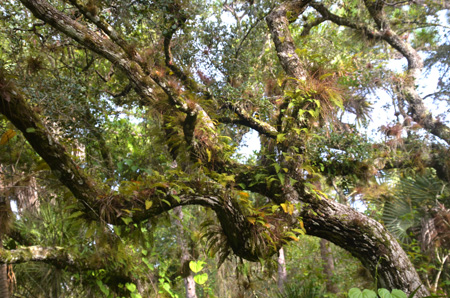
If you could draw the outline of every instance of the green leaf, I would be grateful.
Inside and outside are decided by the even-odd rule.
[[[29,133],[33,133],[37,130],[35,128],[29,127],[31,128],[26,128],[26,132]]]
[[[126,283],[125,285],[128,290],[133,293],[134,292],[136,291],[136,285],[132,283]]]
[[[391,298],[391,294],[387,289],[381,288],[379,289],[378,290],[378,295],[382,298]]]
[[[107,296],[109,295],[109,288],[108,290],[107,286],[104,285],[101,280],[96,280],[96,282],[102,292]]]
[[[197,273],[202,270],[205,264],[207,264],[203,261],[200,261],[200,260],[198,261],[190,261],[189,266],[191,270],[195,273]]]
[[[147,210],[152,206],[153,202],[149,200],[146,200],[145,203],[145,209]]]
[[[142,296],[138,293],[131,293],[131,296],[130,294],[131,298],[142,298]]]
[[[211,151],[208,149],[206,149],[207,154],[208,158],[208,162],[212,161],[211,160]]]
[[[81,211],[78,211],[73,213],[66,219],[76,218],[82,215],[83,214],[85,213]]]
[[[194,276],[194,280],[197,284],[202,285],[208,280],[208,274],[206,273],[202,273],[204,274],[199,274]]]
[[[171,293],[171,288],[169,283],[165,282],[162,284],[163,289],[167,291],[169,293]]]
[[[277,175],[282,185],[284,185],[285,179],[285,174],[284,174],[280,172],[277,174]]]
[[[132,218],[128,217],[123,217],[121,218],[126,225],[127,225],[132,222]]]
[[[351,288],[348,293],[348,297],[351,298],[377,298],[377,294],[373,291],[372,290],[364,289],[362,293],[361,290],[357,288]]]
[[[393,289],[395,290],[392,290],[391,296],[395,298],[407,298],[406,292],[405,294],[403,291],[397,289]]]
[[[373,291],[372,290],[364,289],[362,293],[362,297],[365,298],[377,298],[377,294]]]
[[[153,264],[150,264],[148,260],[146,258],[142,258],[142,260],[151,271],[155,270],[154,269],[154,268]]]
[[[88,239],[93,235],[95,231],[95,227],[94,225],[90,225],[86,232],[85,237],[87,239]]]
[[[169,206],[171,206],[171,203],[168,201],[164,199],[161,199],[161,201],[165,203]]]
[[[275,166],[276,173],[278,173],[280,171],[281,167],[278,163],[273,163],[274,168]]]
[[[277,143],[280,143],[284,141],[285,139],[285,135],[287,134],[278,134],[277,137]]]

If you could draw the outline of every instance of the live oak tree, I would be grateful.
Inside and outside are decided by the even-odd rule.
[[[305,233],[325,239],[345,249],[361,261],[382,287],[425,296],[429,294],[399,243],[379,222],[327,196],[322,190],[323,184],[358,189],[376,183],[374,176],[393,168],[406,169],[434,168],[439,179],[450,181],[448,150],[450,131],[445,122],[432,115],[417,87],[424,64],[418,49],[433,50],[436,25],[428,21],[442,8],[439,1],[298,1],[246,1],[222,2],[169,0],[153,1],[82,1],[10,0],[1,3],[2,36],[0,86],[0,112],[14,127],[7,130],[1,139],[5,146],[18,130],[51,171],[51,177],[61,182],[52,186],[55,199],[70,204],[69,218],[80,220],[86,225],[103,227],[77,230],[80,237],[99,236],[91,245],[104,241],[124,252],[121,263],[134,262],[120,242],[120,233],[127,228],[141,234],[142,240],[153,232],[143,226],[150,226],[170,210],[189,205],[203,206],[214,214],[204,226],[212,251],[218,254],[220,264],[231,254],[249,261],[269,259],[287,242],[297,240]],[[108,257],[83,258],[69,247],[34,245],[14,235],[13,230],[8,235],[24,246],[14,249],[3,249],[0,260],[6,265],[33,261],[49,263],[68,273],[109,268],[109,288],[123,294],[123,284],[142,279],[145,275],[124,270],[122,266],[110,266]],[[378,88],[389,90],[398,121],[383,128],[390,141],[389,145],[373,144],[357,132],[358,127],[343,122],[343,115],[354,114],[360,123],[367,123],[370,110],[369,95]],[[251,162],[244,162],[235,155],[244,133],[255,130],[260,136],[261,150]],[[385,62],[398,57],[406,58],[407,66],[402,74],[389,71]],[[36,157],[30,157],[28,169],[46,166]],[[425,142],[413,129],[420,129],[437,140]],[[401,144],[402,131],[408,131],[408,140]],[[150,288],[150,281],[139,288]],[[62,185],[71,192],[63,194]],[[426,147],[427,155],[419,154]]]

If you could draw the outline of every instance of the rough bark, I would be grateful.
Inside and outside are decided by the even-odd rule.
[[[308,207],[301,213],[308,234],[314,235],[330,241],[352,253],[353,256],[357,257],[378,281],[380,286],[390,289],[400,289],[409,294],[418,288],[417,297],[428,296],[428,291],[422,284],[418,275],[409,259],[396,240],[386,230],[381,224],[365,216],[346,206],[330,200],[318,198],[304,193],[304,189],[297,189],[300,195],[297,199],[306,203]],[[288,20],[286,13],[282,14],[277,14],[278,22],[273,22],[268,17],[267,22],[274,40],[281,34],[285,37]],[[287,74],[298,73],[303,73],[304,69],[295,70],[291,68],[303,66],[291,62],[290,49],[276,46],[277,51],[287,51],[278,55],[281,64]],[[291,5],[300,5],[295,1],[291,1]],[[321,5],[313,2],[314,8]],[[284,24],[283,27],[277,24]],[[326,18],[326,14],[321,15]]]
[[[196,189],[197,195],[179,194],[179,201],[170,195],[169,189],[164,189],[168,194],[163,198],[171,204],[161,203],[160,198],[154,196],[151,189],[143,189],[138,194],[138,200],[126,200],[119,195],[101,192],[102,186],[88,177],[74,163],[61,145],[57,143],[47,131],[37,115],[30,109],[18,91],[10,88],[4,78],[0,85],[0,111],[21,131],[34,149],[49,165],[59,178],[61,182],[69,188],[77,199],[84,204],[87,213],[92,212],[91,218],[99,217],[101,209],[98,197],[107,197],[121,209],[137,210],[133,215],[133,220],[137,221],[151,217],[181,205],[196,204],[212,208],[216,213],[229,244],[236,255],[251,261],[256,261],[276,253],[285,239],[277,239],[276,245],[254,245],[262,239],[257,237],[258,232],[243,213],[235,199],[224,194],[212,195],[202,188]],[[397,288],[409,293],[420,287],[417,295],[421,297],[427,294],[408,258],[394,238],[377,222],[339,203],[307,193],[301,178],[297,177],[299,182],[293,192],[286,192],[278,182],[271,186],[254,184],[250,190],[264,194],[278,204],[287,201],[304,204],[302,210],[291,217],[286,216],[286,222],[296,222],[298,217],[302,218],[307,233],[324,238],[348,250],[366,266],[378,280],[381,286],[390,289]],[[188,145],[192,143],[196,129],[215,128],[204,109],[197,103],[190,105],[170,88],[163,79],[151,75],[152,71],[143,66],[138,55],[128,51],[115,37],[111,30],[111,39],[106,39],[57,10],[44,0],[20,0],[36,16],[89,49],[109,60],[120,68],[129,78],[144,104],[151,104],[153,100],[152,86],[157,85],[166,93],[174,109],[186,114],[185,127],[185,135]],[[288,75],[298,79],[304,78],[305,72],[295,51],[295,45],[289,31],[288,11],[291,18],[295,18],[304,10],[310,1],[289,1],[274,10],[267,18],[280,62]],[[123,224],[120,214],[100,218],[114,224]],[[247,173],[236,173],[235,180],[238,185],[240,179],[249,179],[255,172],[247,171]],[[197,143],[196,151],[211,149],[206,143]],[[146,198],[154,199],[154,204],[147,210],[143,204]],[[228,171],[232,172],[239,168],[229,164]]]
[[[10,297],[9,293],[10,294],[8,281],[7,272],[7,264],[0,264],[0,297],[8,298]]]
[[[345,249],[362,262],[363,266],[367,268],[378,281],[379,286],[388,289],[399,289],[404,291],[408,294],[418,289],[416,293],[417,297],[423,297],[429,295],[428,291],[421,281],[418,275],[408,257],[394,237],[378,222],[370,218],[365,216],[351,208],[328,199],[319,199],[313,198],[308,201],[310,209],[308,208],[301,212],[307,233],[327,240]]]
[[[288,1],[283,3],[272,11],[267,17],[266,19],[272,34],[272,39],[275,45],[278,57],[283,67],[286,71],[287,75],[296,79],[301,80],[306,78],[306,72],[305,72],[299,57],[295,51],[297,49],[289,29],[289,24],[291,20],[296,20],[299,15],[306,9],[310,0],[296,0],[294,1]]]
[[[30,246],[31,247],[20,248],[13,250],[2,250],[0,257],[0,264],[18,264],[33,261],[43,262],[51,264],[63,264],[66,266],[74,266],[79,265],[73,256],[68,253],[67,250],[61,247],[52,247]]]
[[[321,239],[320,242],[320,252],[322,260],[324,273],[327,279],[326,282],[326,286],[327,292],[336,293],[334,294],[338,293],[338,289],[336,284],[333,282],[334,266],[334,262],[331,250],[329,246],[327,241],[325,239]]]
[[[351,22],[330,12],[323,4],[315,1],[310,4],[325,18],[338,25],[345,26],[359,31],[363,34],[371,38],[377,38],[383,40],[403,55],[407,59],[408,65],[407,78],[396,84],[397,94],[400,100],[407,102],[409,107],[409,113],[413,120],[422,126],[425,130],[443,140],[450,145],[450,128],[446,125],[435,118],[425,105],[423,99],[419,94],[416,87],[417,80],[420,76],[423,68],[423,61],[418,52],[406,41],[401,38],[391,27],[383,11],[383,7],[377,5],[381,1],[366,0],[365,4],[377,27],[377,29],[368,26],[362,23]]]
[[[9,298],[10,296],[9,286],[8,279],[7,270],[8,264],[4,263],[2,264],[0,264],[0,297]],[[3,247],[3,246],[0,239],[0,249],[4,248]],[[1,257],[1,253],[0,255]]]

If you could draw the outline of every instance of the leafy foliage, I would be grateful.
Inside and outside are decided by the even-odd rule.
[[[318,242],[305,234],[325,237],[353,252],[375,275],[379,264],[370,263],[381,255],[365,256],[364,246],[353,243],[371,241],[390,250],[387,236],[374,233],[374,221],[347,206],[349,202],[364,201],[368,206],[366,213],[380,220],[403,243],[417,266],[432,247],[441,254],[430,256],[434,268],[417,267],[428,281],[428,272],[435,274],[431,291],[448,291],[448,263],[445,258],[450,240],[447,232],[450,170],[448,122],[429,113],[416,87],[422,66],[419,49],[430,55],[425,65],[440,67],[440,89],[435,98],[448,100],[448,44],[437,14],[443,7],[439,1],[402,1],[398,2],[362,1],[193,1],[178,0],[136,1],[57,1],[4,0],[0,5],[0,202],[0,228],[5,256],[32,246],[56,248],[65,252],[66,258],[38,257],[36,263],[16,264],[12,267],[18,279],[13,294],[34,297],[184,297],[183,279],[194,278],[198,297],[268,297],[276,295],[274,254],[283,246],[288,250],[289,279],[280,297],[315,297],[340,293],[326,293],[321,285],[333,280],[342,294],[351,286],[363,287],[371,280],[356,260],[347,253],[333,246],[335,276],[326,276],[323,258],[318,252]],[[396,120],[381,127],[384,140],[367,135],[367,129],[381,111],[373,111],[380,89],[388,92]],[[244,137],[250,130],[260,135],[251,141],[262,147],[248,159],[240,158]],[[389,63],[401,56],[409,60],[406,71],[393,71]],[[412,282],[390,277],[385,282],[398,281],[408,290]],[[381,297],[397,296],[398,292],[378,291]],[[170,210],[183,207],[183,216]],[[433,233],[425,242],[424,231]],[[355,295],[373,294],[349,290]]]

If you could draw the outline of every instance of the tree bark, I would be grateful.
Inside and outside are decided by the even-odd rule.
[[[329,246],[327,241],[325,239],[321,239],[320,242],[320,252],[322,260],[323,266],[323,270],[327,280],[326,281],[326,288],[328,292],[334,293],[338,293],[338,289],[336,283],[333,282],[334,268],[334,262],[331,250]]]
[[[389,289],[399,289],[409,294],[418,289],[416,293],[416,297],[424,297],[429,295],[428,291],[421,281],[410,260],[397,241],[380,223],[356,211],[350,207],[343,205],[328,199],[319,199],[313,198],[308,201],[310,207],[303,210],[301,214],[307,234],[316,236],[327,240],[343,248],[348,251],[362,262],[363,266],[367,268],[378,282],[378,286]]]
[[[121,196],[102,192],[100,185],[79,169],[61,145],[48,134],[38,117],[27,105],[18,91],[12,90],[6,82],[0,86],[0,111],[21,131],[34,149],[49,165],[62,183],[67,186],[78,200],[84,204],[87,213],[91,212],[92,219],[101,218],[113,224],[123,224],[121,218],[125,214],[117,214],[106,217],[101,214],[100,198],[107,198],[111,204],[117,204],[117,210],[136,210],[132,217],[133,221],[139,221],[156,215],[181,205],[194,204],[210,207],[216,212],[229,245],[237,256],[253,261],[273,255],[286,239],[277,239],[276,247],[263,242],[255,225],[251,224],[241,210],[235,198],[222,194],[216,195],[217,188],[207,191],[200,187],[197,194],[181,194],[177,200],[171,195],[168,187],[161,190],[168,195],[164,198],[169,204],[163,203],[154,194],[154,189],[141,189],[137,195],[140,200],[126,200]],[[307,233],[326,239],[349,251],[363,263],[379,281],[380,286],[390,289],[400,289],[409,294],[418,288],[417,297],[427,296],[428,292],[422,284],[409,259],[394,238],[377,222],[339,203],[308,193],[301,177],[295,177],[299,182],[295,185],[296,191],[288,194],[278,182],[269,187],[265,185],[262,189],[247,188],[261,193],[268,189],[266,195],[278,204],[288,201],[302,207],[299,212],[285,218],[287,222],[297,222],[302,219]],[[123,46],[114,43],[116,38],[106,39],[62,13],[43,0],[21,0],[36,16],[89,49],[106,58],[116,65],[126,74],[133,84],[143,103],[150,104],[153,98],[152,85],[140,65],[139,56],[125,51]],[[274,11],[267,18],[279,59],[287,74],[301,80],[305,72],[295,52],[295,46],[289,32],[287,14],[288,10],[295,12],[290,16],[297,17],[310,1],[287,1]],[[210,118],[198,103],[187,105],[185,101],[171,90],[163,80],[150,76],[153,81],[165,91],[175,109],[186,114],[185,124],[192,126],[185,130],[185,136],[188,140],[201,121],[209,129],[214,129]],[[146,198],[152,199],[153,205],[146,209],[144,203]],[[208,152],[207,144],[199,144],[201,150]],[[238,175],[234,178],[239,185]],[[230,166],[231,171],[236,168]],[[245,174],[251,176],[256,173]],[[216,164],[212,162],[204,164]]]
[[[289,29],[289,25],[290,21],[295,21],[300,14],[306,9],[311,0],[295,0],[293,1],[286,1],[276,8],[267,16],[266,20],[268,25],[271,29],[272,39],[275,45],[278,57],[288,76],[292,77],[299,80],[302,80],[306,78],[306,73],[298,56],[295,50],[297,49]],[[290,17],[287,17],[288,13]]]
[[[0,297],[7,298],[11,297],[10,296],[9,294],[10,294],[8,281],[7,272],[7,264],[0,264]]]
[[[418,289],[416,296],[422,297],[430,294],[423,284],[409,259],[394,237],[392,237],[382,225],[374,220],[367,217],[346,206],[324,198],[319,198],[312,194],[306,194],[304,186],[297,186],[297,194],[289,194],[286,198],[294,204],[305,202],[307,207],[302,210],[301,214],[307,233],[328,240],[352,253],[353,256],[357,257],[378,281],[379,286],[390,289],[401,289],[408,294]],[[276,46],[279,41],[279,36],[288,36],[290,29],[286,26],[289,22],[285,7],[296,7],[301,11],[308,1],[293,1],[284,2],[268,16],[266,20],[277,50],[278,57],[287,75],[306,73],[304,69],[292,69],[303,67],[298,63],[292,63],[292,53],[294,45],[292,39],[288,38],[282,40],[292,45]],[[414,56],[407,60],[414,67],[418,66]],[[324,6],[312,1],[312,6],[317,9]],[[410,53],[411,47],[406,47],[405,51]],[[327,18],[330,14],[322,13],[323,17]],[[299,16],[295,12],[293,16]],[[296,79],[302,79],[298,75]]]
[[[287,280],[287,276],[286,263],[284,249],[285,248],[281,247],[278,252],[277,262],[278,264],[278,279],[277,283],[279,291],[282,292],[284,291],[284,287]]]
[[[8,264],[4,263],[2,264],[0,264],[0,297],[7,298],[11,297],[10,296],[9,286],[8,279],[7,270]],[[3,247],[1,240],[0,241],[0,249],[4,248]]]
[[[181,274],[183,278],[185,287],[185,298],[197,298],[196,291],[196,286],[193,273],[190,269],[189,264],[192,258],[191,254],[189,252],[188,245],[184,231],[184,228],[182,222],[183,218],[183,214],[181,206],[174,208],[173,212],[176,217],[175,222],[178,228],[178,241],[181,248],[181,258],[180,262],[181,270]]]

